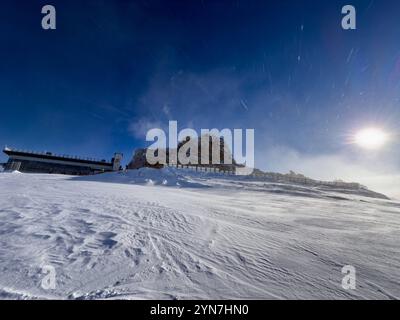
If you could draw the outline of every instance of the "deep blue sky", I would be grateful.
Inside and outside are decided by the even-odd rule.
[[[349,148],[345,143],[347,135],[358,128],[374,124],[397,131],[400,120],[400,1],[347,1],[303,1],[299,0],[253,1],[99,1],[9,0],[1,2],[0,19],[0,144],[29,149],[110,158],[114,151],[123,151],[127,162],[134,148],[145,145],[145,129],[156,125],[165,126],[168,120],[178,120],[180,128],[256,128],[256,146],[261,150],[283,146],[307,155],[338,154]],[[351,3],[357,8],[357,31],[344,31],[341,27],[341,7]],[[51,4],[57,8],[57,31],[44,31],[41,27],[41,6]],[[260,152],[255,162],[259,167],[270,169],[268,161]]]

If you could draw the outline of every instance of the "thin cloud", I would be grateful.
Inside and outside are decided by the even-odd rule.
[[[148,131],[154,128],[161,128],[161,129],[165,127],[165,124],[163,124],[159,121],[155,121],[144,117],[131,121],[129,125],[128,130],[132,136],[138,139],[142,139],[144,140]]]

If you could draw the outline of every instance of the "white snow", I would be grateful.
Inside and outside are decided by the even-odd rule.
[[[385,299],[400,298],[400,202],[370,197],[345,190],[273,183],[242,178],[168,169],[162,170],[143,169],[126,173],[114,173],[88,177],[74,177],[57,175],[0,173],[0,298],[7,299],[64,298],[82,299],[245,299],[249,298],[262,299]],[[353,265],[357,272],[357,290],[344,290],[341,286],[342,276],[341,270],[344,265]],[[42,265],[52,265],[56,271],[56,286],[54,290],[44,290],[40,284],[44,276],[41,272]]]

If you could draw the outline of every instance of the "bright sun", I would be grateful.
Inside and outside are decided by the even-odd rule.
[[[366,149],[375,150],[380,148],[383,147],[388,140],[388,136],[383,130],[375,128],[368,128],[361,130],[355,134],[354,139],[354,143],[361,147]]]

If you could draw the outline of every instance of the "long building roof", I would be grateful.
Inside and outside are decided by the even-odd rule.
[[[7,147],[2,151],[10,157],[15,156],[23,156],[27,157],[40,159],[45,160],[54,160],[68,162],[77,164],[82,163],[89,165],[112,166],[113,165],[111,161],[108,162],[104,160],[99,160],[88,158],[77,157],[65,155],[60,155],[54,154],[50,152],[37,152],[21,150],[13,149]]]

